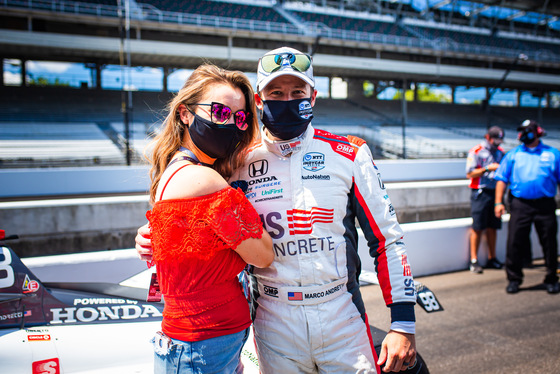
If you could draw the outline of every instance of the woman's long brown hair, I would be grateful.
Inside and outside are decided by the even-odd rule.
[[[258,123],[253,90],[250,82],[246,75],[239,71],[229,71],[210,64],[205,64],[198,67],[191,75],[167,107],[168,114],[163,122],[162,130],[155,138],[151,145],[154,149],[146,155],[152,166],[150,170],[151,185],[150,190],[150,202],[154,204],[156,191],[162,175],[173,156],[179,150],[185,136],[187,143],[192,144],[187,128],[182,122],[179,115],[179,107],[182,103],[187,106],[198,103],[207,91],[217,84],[226,84],[241,90],[245,98],[246,105],[245,110],[251,113],[251,121],[246,131],[244,131],[243,138],[233,154],[225,158],[216,160],[212,167],[226,180],[232,175],[233,171],[243,165],[247,152],[247,148],[255,141],[258,134]]]

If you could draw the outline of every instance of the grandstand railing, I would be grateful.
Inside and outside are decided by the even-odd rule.
[[[482,55],[497,56],[514,59],[522,52],[528,56],[530,60],[539,61],[560,62],[560,55],[550,51],[523,51],[512,49],[460,43],[444,39],[435,40],[412,37],[381,34],[339,29],[332,29],[322,24],[314,22],[306,22],[304,30],[288,22],[282,23],[185,13],[160,10],[148,4],[138,3],[138,8],[133,9],[130,16],[132,20],[141,20],[190,26],[220,28],[235,30],[287,34],[321,36],[325,38],[399,46],[434,50],[442,52],[468,53]],[[0,0],[0,5],[7,7],[21,8],[46,11],[119,18],[119,6],[81,2],[52,0]]]
[[[331,29],[320,23],[306,23],[312,34],[319,35],[326,38],[347,40],[383,44],[387,44],[412,48],[419,48],[450,52],[498,56],[514,59],[518,57],[521,52],[528,56],[530,60],[540,61],[560,62],[560,57],[554,53],[549,51],[536,51],[518,50],[507,48],[492,47],[461,43],[452,40],[448,38],[430,39],[425,38],[423,39],[410,37],[362,32],[350,30]]]
[[[6,7],[23,8],[33,10],[67,13],[81,14],[88,15],[93,15],[103,17],[118,17],[118,7],[110,5],[69,1],[47,0],[1,0],[0,4]]]
[[[200,27],[226,28],[229,29],[255,31],[286,34],[302,34],[302,31],[297,27],[289,23],[280,23],[252,20],[184,13],[159,10],[151,5],[147,4],[138,3],[139,9],[132,9],[130,16],[131,20],[137,20],[152,21],[162,23],[173,23],[181,25],[192,25]],[[118,6],[69,1],[49,0],[0,0],[0,4],[6,7],[22,8],[35,10],[86,15],[92,15],[102,17],[110,17],[117,18],[121,16]]]
[[[142,11],[142,20],[153,21],[161,23],[173,23],[189,25],[195,25],[199,27],[206,27],[225,28],[237,30],[245,30],[271,33],[292,34],[304,34],[299,28],[291,24],[287,23],[266,22],[257,20],[250,20],[238,18],[231,18],[183,13],[156,10],[151,8],[144,7]]]

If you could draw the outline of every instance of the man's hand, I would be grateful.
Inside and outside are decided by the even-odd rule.
[[[505,212],[506,212],[505,207],[503,203],[503,197],[507,186],[505,182],[499,180],[496,182],[495,199],[495,204],[494,208],[495,212],[495,216],[500,219]]]
[[[495,206],[495,215],[497,218],[501,218],[503,214],[507,213],[505,207],[503,203],[497,203]]]
[[[393,372],[404,371],[415,364],[416,358],[415,335],[393,331],[389,331],[382,343],[381,350],[378,361],[378,365],[382,365],[385,363],[383,370],[385,372]]]
[[[135,246],[136,249],[140,258],[141,259],[147,261],[151,261],[152,259],[153,252],[151,240],[151,231],[148,223],[139,228],[137,232],[137,236],[135,238],[136,245]]]
[[[487,166],[487,167],[489,171],[494,171],[498,169],[500,164],[498,163],[492,163]]]

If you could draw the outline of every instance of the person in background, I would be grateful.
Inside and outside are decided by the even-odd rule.
[[[518,139],[523,143],[507,153],[495,175],[496,180],[495,213],[497,217],[501,217],[505,212],[503,200],[505,189],[509,183],[510,189],[510,219],[508,229],[507,247],[505,267],[508,281],[506,292],[511,294],[519,292],[519,288],[523,281],[523,260],[527,250],[523,244],[528,242],[532,224],[534,223],[543,251],[546,269],[544,284],[548,293],[555,294],[560,292],[557,273],[558,263],[557,225],[555,197],[560,179],[560,151],[543,143],[541,139],[545,134],[544,130],[535,120],[526,120],[517,128],[518,134]]]
[[[406,370],[416,365],[415,322],[414,307],[416,300],[414,284],[400,225],[367,145],[360,138],[339,136],[314,128],[311,124],[317,94],[311,57],[293,48],[283,47],[267,52],[258,62],[256,105],[260,109],[263,126],[260,143],[251,149],[243,166],[236,169],[230,180],[231,185],[244,187],[246,195],[259,214],[272,238],[275,258],[270,268],[255,268],[252,273],[253,323],[261,373],[375,373]],[[391,310],[392,326],[382,344],[380,356],[376,356],[358,280],[361,268],[356,219],[364,233],[375,264],[385,303]],[[136,246],[141,257],[150,256],[149,230],[142,226],[136,238]]]
[[[259,267],[269,266],[273,259],[271,238],[263,228],[259,216],[241,191],[231,188],[226,181],[234,168],[243,164],[247,148],[253,141],[259,130],[255,115],[253,90],[247,77],[240,72],[227,71],[212,65],[202,65],[194,71],[169,105],[169,113],[164,122],[162,132],[155,138],[150,160],[152,165],[151,174],[150,200],[153,205],[147,216],[150,225],[153,248],[152,262],[156,265],[158,279],[165,302],[161,332],[154,337],[156,373],[242,373],[240,354],[247,337],[251,319],[246,298],[238,279],[238,274],[249,264]]]
[[[501,219],[496,217],[494,211],[496,181],[494,179],[494,175],[504,154],[504,150],[500,146],[504,137],[504,132],[498,125],[488,128],[484,141],[470,150],[467,157],[466,168],[466,175],[471,181],[469,186],[471,190],[471,214],[473,222],[470,232],[470,272],[482,274],[483,270],[478,261],[478,250],[483,232],[485,233],[488,249],[488,260],[486,264],[488,268],[500,269],[504,266],[496,257],[496,247],[497,229],[501,229]]]

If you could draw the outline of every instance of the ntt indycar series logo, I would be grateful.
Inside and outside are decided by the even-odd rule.
[[[302,101],[299,105],[299,114],[302,119],[309,119],[312,115],[312,107],[309,101]]]
[[[305,154],[303,158],[303,169],[314,172],[321,170],[325,168],[325,158],[324,154],[317,152],[310,152]]]

